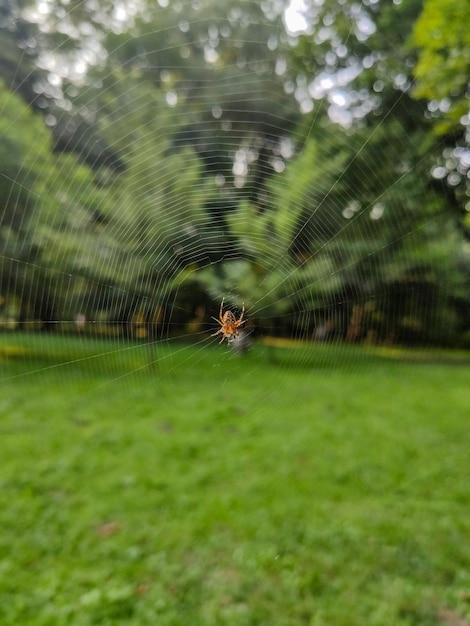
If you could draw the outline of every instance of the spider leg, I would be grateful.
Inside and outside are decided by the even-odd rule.
[[[245,310],[245,306],[243,302],[243,304],[241,314],[239,318],[236,323],[237,323],[237,327],[245,323],[246,321],[243,317]]]
[[[223,321],[223,311],[224,299],[223,297],[221,304],[219,314],[219,318],[222,323]]]

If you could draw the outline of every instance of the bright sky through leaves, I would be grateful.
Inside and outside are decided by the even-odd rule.
[[[307,31],[308,24],[305,18],[304,13],[306,6],[304,0],[291,0],[289,5],[284,14],[284,18],[287,30],[291,33],[296,34]]]

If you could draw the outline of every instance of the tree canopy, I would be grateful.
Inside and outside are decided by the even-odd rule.
[[[216,297],[245,303],[265,332],[319,338],[325,328],[347,340],[461,342],[470,331],[468,174],[470,163],[468,140],[469,39],[467,26],[469,9],[454,0],[419,0],[309,3],[304,7],[300,31],[291,31],[285,17],[289,2],[216,1],[140,3],[119,6],[105,0],[89,4],[8,0],[0,13],[0,100],[1,300],[4,318],[13,315],[19,324],[32,319],[49,329],[80,314],[126,327],[138,317],[153,327],[161,322],[166,303],[181,300],[176,328],[184,327]]]

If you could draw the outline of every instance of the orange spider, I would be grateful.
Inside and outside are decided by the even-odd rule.
[[[215,336],[222,333],[221,344],[226,338],[230,344],[239,334],[238,328],[247,321],[243,319],[245,308],[243,304],[243,306],[240,317],[236,319],[234,314],[229,309],[223,313],[224,298],[223,298],[220,308],[218,319],[214,317],[212,318],[220,324],[220,327],[217,332],[210,336]]]

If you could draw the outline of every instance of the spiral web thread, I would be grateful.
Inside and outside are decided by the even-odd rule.
[[[373,144],[377,163],[393,163],[410,150],[406,133],[384,136],[381,123],[357,136],[343,130],[344,162],[329,137],[341,127],[321,123],[318,81],[293,85],[286,78],[283,92],[270,93],[269,73],[282,75],[282,48],[290,48],[281,15],[262,26],[271,31],[265,58],[245,65],[234,63],[229,72],[217,71],[217,49],[211,38],[224,39],[223,20],[214,19],[204,50],[207,63],[204,81],[210,81],[216,94],[230,94],[222,104],[208,102],[204,88],[194,94],[190,81],[173,84],[171,77],[178,67],[163,67],[158,90],[136,79],[132,90],[128,74],[100,73],[101,88],[88,87],[74,106],[102,120],[100,131],[111,151],[122,156],[126,169],[126,188],[110,167],[83,167],[81,179],[72,175],[71,164],[84,159],[84,154],[56,159],[53,169],[41,149],[44,133],[26,148],[28,166],[42,174],[42,188],[30,185],[27,173],[19,170],[13,180],[6,172],[1,176],[11,184],[10,203],[18,196],[18,209],[12,218],[43,251],[37,259],[10,252],[8,239],[4,244],[3,272],[13,284],[26,271],[32,278],[24,283],[24,290],[41,290],[45,301],[59,292],[62,302],[50,302],[52,309],[72,312],[67,318],[47,321],[54,339],[50,357],[43,333],[29,335],[29,347],[37,341],[36,357],[27,373],[4,368],[5,381],[54,369],[59,380],[68,380],[70,365],[99,365],[108,387],[126,378],[130,387],[155,367],[171,373],[175,354],[197,368],[208,348],[218,351],[220,363],[236,358],[226,342],[219,346],[215,334],[221,299],[238,317],[243,303],[246,308],[246,339],[259,355],[268,354],[271,346],[329,339],[333,344],[346,338],[334,333],[334,325],[347,318],[348,333],[354,334],[354,316],[370,315],[380,319],[384,305],[374,290],[332,289],[331,285],[359,261],[369,260],[367,281],[380,278],[382,257],[399,245],[402,263],[413,263],[414,243],[424,227],[434,228],[433,217],[414,223],[412,207],[404,224],[395,203],[409,204],[407,181],[426,161],[427,156],[398,170],[388,185],[380,188],[380,167],[368,170],[362,159],[365,148]],[[144,69],[152,68],[152,60],[171,49],[171,29],[191,32],[180,16],[172,27],[151,33],[156,47],[138,60]],[[330,93],[330,116],[347,127],[349,114],[340,91]],[[261,119],[267,137],[272,130],[271,158],[260,161],[254,132]],[[269,220],[271,202],[277,192],[285,208],[270,224],[276,235],[266,242],[267,230],[256,227],[263,219]],[[50,192],[61,209],[39,212],[26,220],[24,204],[43,202]],[[313,175],[311,184],[297,185],[295,166],[303,160],[305,167],[325,172],[325,180]],[[18,127],[33,123],[29,111],[23,108],[2,132],[5,138]],[[287,112],[297,108],[305,117],[292,133],[284,132]],[[84,354],[68,356],[68,335],[83,338]],[[421,294],[410,284],[409,317],[423,305]],[[184,99],[201,114],[189,131]],[[193,300],[196,284],[203,285],[209,299],[195,307]],[[308,357],[301,350],[286,366],[308,365]],[[239,376],[248,380],[253,362],[239,363]],[[219,130],[223,136],[222,149],[229,164],[221,174]],[[221,207],[231,224],[221,237]],[[317,241],[314,254],[306,254],[303,241]],[[237,124],[237,107],[245,109],[245,126]],[[36,329],[38,320],[25,319],[21,328]],[[3,325],[9,327],[8,302],[4,302]],[[255,283],[249,274],[250,262],[259,270]],[[395,104],[381,114],[382,123],[392,114]],[[155,8],[162,16],[173,9],[171,5]],[[197,148],[203,143],[205,172]],[[226,32],[224,45],[236,44]],[[286,309],[295,300],[295,317]],[[100,196],[97,182],[110,192]],[[370,335],[370,343],[388,339]],[[183,60],[187,52],[183,46],[178,52]],[[362,201],[367,185],[373,191]],[[379,235],[386,228],[390,239]],[[52,127],[58,120],[45,118]],[[354,182],[344,189],[344,179]]]

